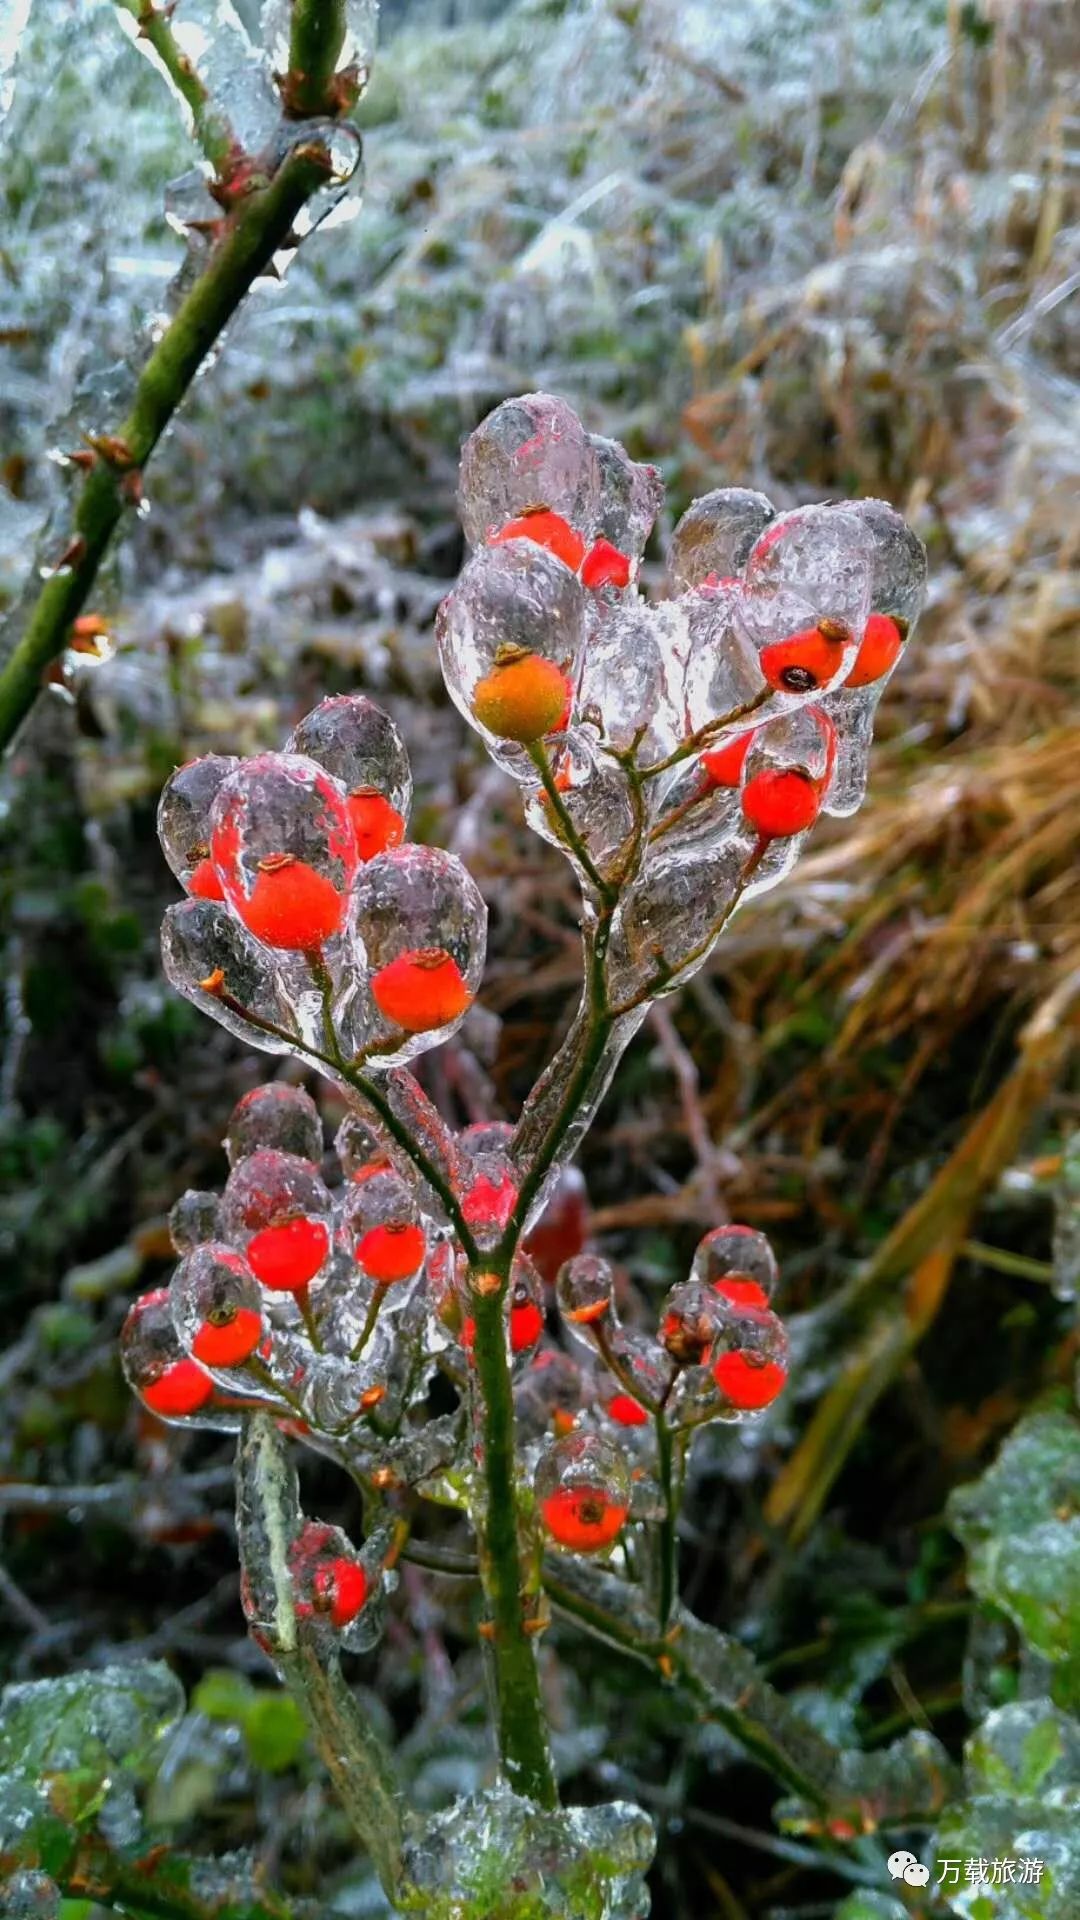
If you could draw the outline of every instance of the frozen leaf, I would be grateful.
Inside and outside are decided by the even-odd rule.
[[[45,1873],[33,1869],[17,1873],[0,1885],[0,1909],[7,1920],[59,1920],[61,1909],[61,1893],[54,1881]]]
[[[1033,1700],[1002,1707],[989,1715],[965,1747],[964,1798],[946,1808],[935,1837],[935,1879],[951,1911],[969,1920],[1071,1920],[1080,1905],[1080,1734],[1074,1721],[1056,1710],[1048,1700]],[[946,1863],[959,1862],[958,1872]]]
[[[1080,1425],[1072,1412],[1049,1407],[1026,1417],[1006,1440],[995,1462],[979,1480],[954,1490],[946,1506],[949,1523],[968,1553],[968,1579],[975,1593],[1002,1609],[1016,1624],[1032,1648],[1054,1663],[1074,1659],[1080,1638]]]
[[[112,1666],[100,1670],[6,1687],[0,1697],[0,1773],[31,1782],[48,1773],[95,1771],[103,1777],[119,1770],[141,1777],[149,1767],[165,1734],[177,1723],[185,1707],[180,1683],[163,1662]]]

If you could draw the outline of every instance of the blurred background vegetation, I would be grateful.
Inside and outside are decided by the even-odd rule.
[[[130,1294],[168,1273],[167,1209],[183,1188],[221,1183],[220,1139],[232,1102],[270,1071],[164,988],[155,931],[173,890],[153,833],[155,797],[172,764],[203,751],[270,747],[322,692],[363,687],[395,713],[418,775],[417,833],[463,854],[492,904],[484,1004],[424,1071],[429,1089],[456,1121],[513,1114],[577,993],[575,904],[564,864],[524,832],[516,799],[440,692],[430,623],[462,555],[453,492],[460,439],[506,393],[548,387],[665,472],[669,503],[644,571],[661,591],[665,535],[693,495],[723,481],[761,487],[779,501],[880,493],[911,517],[932,557],[928,611],[882,706],[870,800],[856,822],[826,824],[790,883],[744,911],[704,974],[642,1029],[583,1152],[590,1226],[646,1300],[682,1275],[699,1232],[730,1215],[774,1235],[799,1359],[791,1391],[750,1446],[736,1435],[704,1442],[682,1558],[689,1603],[746,1642],[831,1738],[875,1747],[909,1728],[931,1728],[954,1753],[988,1710],[1046,1694],[1075,1711],[1078,1663],[1047,1681],[1047,1649],[967,1563],[945,1506],[1032,1408],[1067,1407],[1077,1358],[1077,1085],[1069,1066],[1080,965],[1078,634],[1079,18],[1067,0],[520,0],[513,5],[384,3],[383,49],[360,118],[368,178],[361,218],[308,245],[279,287],[260,288],[195,390],[148,476],[148,505],[100,583],[116,657],[75,664],[23,731],[0,787],[3,1066],[0,1070],[0,1673],[24,1681],[125,1657],[168,1657],[194,1704],[152,1789],[155,1819],[212,1849],[252,1846],[271,1879],[342,1913],[380,1912],[292,1716],[241,1630],[226,1442],[177,1439],[138,1414],[118,1375],[114,1338]],[[109,422],[184,254],[172,224],[194,153],[106,0],[36,0],[0,149],[0,606],[18,596],[32,541],[67,485],[51,456],[75,420]],[[551,1693],[570,1794],[640,1799],[662,1827],[653,1911],[682,1919],[834,1913],[851,1881],[845,1862],[769,1838],[770,1784],[723,1737],[561,1631]],[[394,1723],[417,1800],[432,1807],[483,1779],[488,1761],[468,1590],[409,1572],[385,1643],[358,1674]],[[1058,1612],[1076,1622],[1080,1485],[1071,1454]],[[348,1517],[347,1497],[327,1469],[317,1510]]]

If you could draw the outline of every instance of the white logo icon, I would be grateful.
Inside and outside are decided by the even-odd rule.
[[[890,1875],[894,1880],[901,1880],[911,1886],[925,1886],[929,1879],[929,1868],[919,1863],[913,1854],[904,1850],[898,1850],[889,1856],[887,1864]]]

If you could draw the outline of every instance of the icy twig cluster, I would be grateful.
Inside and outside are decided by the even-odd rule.
[[[819,814],[849,815],[863,796],[875,705],[918,616],[926,574],[922,546],[881,501],[775,511],[762,494],[723,488],[695,502],[673,532],[670,599],[648,605],[635,583],[662,494],[658,474],[587,431],[563,401],[538,393],[501,405],[466,442],[461,465],[462,517],[472,554],[437,620],[447,689],[496,762],[521,786],[528,823],[574,863],[581,885],[585,988],[574,1024],[513,1126],[498,1121],[454,1132],[423,1093],[408,1064],[456,1031],[479,992],[487,916],[477,885],[454,855],[408,840],[411,771],[394,723],[361,694],[329,698],[300,722],[280,753],[196,759],[173,774],[160,801],[161,842],[187,897],[165,915],[165,971],[178,990],[252,1045],[317,1066],[350,1104],[330,1166],[311,1097],[285,1082],[256,1089],[235,1110],[226,1142],[231,1171],[222,1194],[186,1194],[172,1216],[179,1263],[169,1287],[137,1301],[124,1328],[124,1366],[143,1402],[165,1419],[235,1426],[254,1413],[339,1460],[364,1491],[368,1538],[358,1551],[338,1530],[299,1517],[287,1543],[289,1610],[335,1647],[371,1645],[395,1561],[408,1550],[423,1497],[460,1512],[476,1535],[504,1778],[512,1793],[558,1805],[533,1650],[546,1621],[546,1566],[618,1558],[636,1580],[659,1641],[679,1629],[676,1528],[690,1445],[703,1423],[759,1418],[787,1381],[787,1336],[772,1306],[777,1264],[761,1233],[725,1224],[706,1235],[651,1331],[619,1319],[617,1273],[592,1251],[564,1264],[551,1302],[527,1246],[557,1172],[588,1125],[616,1062],[649,1006],[700,968],[739,904],[787,875]],[[432,1412],[435,1375],[450,1383],[452,1412]]]

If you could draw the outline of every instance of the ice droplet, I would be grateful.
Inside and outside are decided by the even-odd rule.
[[[551,395],[536,393],[503,402],[471,434],[462,449],[459,490],[462,523],[469,543],[476,547],[512,518],[540,506],[559,514],[586,538],[597,530],[600,495],[600,459],[575,413],[566,403]]]
[[[716,584],[741,576],[748,556],[763,529],[774,517],[775,509],[764,494],[741,488],[718,488],[694,500],[675,528],[668,556],[668,570],[678,591],[683,592],[709,583]]]
[[[229,1119],[224,1145],[230,1166],[234,1167],[258,1149],[274,1149],[316,1164],[321,1160],[323,1149],[323,1128],[315,1101],[302,1089],[280,1081],[256,1087],[238,1101]]]

